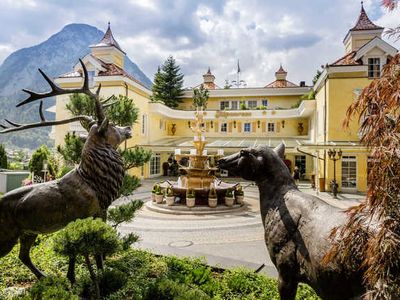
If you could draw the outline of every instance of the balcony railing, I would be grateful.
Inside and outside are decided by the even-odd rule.
[[[259,119],[263,118],[274,119],[301,118],[308,117],[315,111],[315,100],[303,100],[298,108],[282,109],[266,109],[262,110],[258,109],[250,110],[208,110],[204,112],[204,120],[212,120],[220,117],[236,119]],[[151,112],[160,114],[171,119],[182,119],[186,120],[194,117],[194,111],[172,109],[161,103],[155,103],[150,103],[151,108]]]

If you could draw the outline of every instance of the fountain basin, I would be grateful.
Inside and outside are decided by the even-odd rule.
[[[160,185],[162,189],[171,188],[174,194],[176,200],[175,203],[177,204],[186,205],[186,195],[188,188],[184,187],[178,185],[178,182],[172,181],[168,181]],[[225,196],[228,189],[235,191],[238,183],[227,183],[222,181],[215,185],[215,189],[217,194],[217,201],[218,205],[225,205]],[[208,206],[208,196],[211,188],[200,187],[198,188],[192,188],[195,193],[195,205],[203,205]],[[210,184],[207,185],[210,186]]]

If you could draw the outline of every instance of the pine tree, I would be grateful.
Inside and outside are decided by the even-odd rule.
[[[78,164],[80,161],[84,144],[84,143],[83,139],[78,136],[77,137],[74,131],[72,134],[68,133],[67,134],[64,138],[64,146],[58,145],[57,150],[63,157],[66,163],[70,165]]]
[[[180,71],[180,67],[176,63],[175,59],[170,55],[164,63],[160,71],[160,67],[155,75],[153,88],[152,89],[153,93],[152,100],[155,101],[161,101],[166,105],[172,108],[177,108],[182,101],[180,97],[183,95],[183,79],[184,75]]]

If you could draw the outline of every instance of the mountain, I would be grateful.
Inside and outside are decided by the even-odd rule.
[[[25,93],[21,91],[24,88],[31,89],[35,91],[44,91],[48,90],[48,85],[36,69],[41,68],[45,73],[51,77],[55,77],[71,70],[73,66],[76,62],[90,51],[89,46],[96,43],[103,37],[104,33],[95,27],[84,24],[69,24],[45,41],[37,45],[31,47],[18,50],[8,56],[0,67],[0,120],[7,118],[14,120],[23,122],[38,121],[37,104],[33,104],[34,107],[15,108],[15,104],[26,97]],[[36,129],[24,132],[14,134],[0,135],[0,143],[28,148],[35,148],[44,143],[48,143],[48,133],[50,129]],[[126,71],[139,80],[149,88],[152,84],[150,79],[142,72],[136,64],[126,57],[125,63],[126,67]],[[54,99],[49,99],[44,103],[46,109],[54,104]],[[51,114],[46,113],[49,118],[55,118]]]

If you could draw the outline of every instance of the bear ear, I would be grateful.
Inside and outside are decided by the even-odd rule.
[[[276,148],[274,148],[275,153],[282,159],[284,158],[285,149],[285,145],[283,143],[279,144]]]

